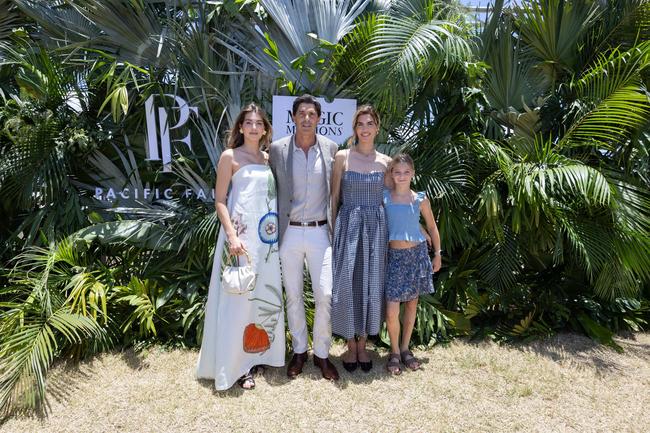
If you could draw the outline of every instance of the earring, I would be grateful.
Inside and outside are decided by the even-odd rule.
[[[243,134],[243,130],[241,127],[239,130],[240,135],[241,134]]]
[[[263,131],[261,135],[264,136],[266,133],[266,131]]]

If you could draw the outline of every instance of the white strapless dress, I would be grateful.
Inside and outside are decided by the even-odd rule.
[[[250,255],[257,277],[255,289],[244,294],[233,294],[225,292],[221,285],[222,267],[228,259],[225,247],[226,236],[222,227],[217,241],[206,309],[201,348],[196,373],[197,378],[213,378],[216,390],[227,390],[253,366],[263,364],[281,368],[285,362],[285,336],[284,315],[278,245],[278,221],[275,183],[270,167],[251,163],[242,167],[232,176],[228,207],[232,222]],[[240,257],[240,263],[246,263],[245,257]]]

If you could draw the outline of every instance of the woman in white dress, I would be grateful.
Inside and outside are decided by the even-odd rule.
[[[264,112],[254,104],[249,104],[237,117],[228,139],[229,148],[223,152],[218,163],[215,196],[217,214],[221,225],[216,247],[207,303],[202,342],[196,373],[197,378],[213,378],[216,390],[227,390],[236,382],[244,389],[252,389],[255,385],[252,370],[258,365],[284,366],[285,340],[284,317],[278,247],[278,221],[275,182],[268,164],[268,154],[261,149],[269,143],[271,136],[271,126]],[[256,274],[254,289],[243,293],[230,293],[222,288],[221,279],[223,266],[229,262],[238,262],[243,267],[249,256]]]

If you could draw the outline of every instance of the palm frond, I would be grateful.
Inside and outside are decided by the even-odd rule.
[[[5,412],[19,408],[36,409],[44,401],[47,371],[51,364],[55,355],[62,347],[80,344],[84,339],[101,338],[104,330],[91,318],[72,313],[67,305],[62,305],[43,317],[42,311],[28,311],[29,315],[23,316],[23,322],[13,330],[3,329],[0,357],[0,406]]]
[[[509,228],[504,227],[502,232],[504,237],[500,240],[495,239],[491,245],[477,262],[481,276],[495,290],[499,293],[505,293],[514,287],[521,272],[524,267],[523,261],[519,252],[519,243],[514,233]]]
[[[615,50],[606,57],[602,56],[581,78],[572,83],[578,98],[591,104],[591,109],[580,117],[569,129],[561,141],[562,146],[574,141],[590,143],[598,139],[598,145],[609,147],[611,142],[615,143],[625,139],[633,131],[646,124],[647,120],[650,115],[650,100],[639,72],[650,65],[650,41],[640,44],[628,51],[622,52]]]
[[[390,15],[396,17],[411,17],[423,20],[442,19],[454,15],[459,15],[464,12],[461,5],[455,2],[447,2],[436,0],[403,0],[392,2],[389,12]]]
[[[519,24],[517,29],[525,43],[530,47],[531,53],[539,62],[538,67],[545,72],[549,81],[553,82],[564,74],[577,71],[580,45],[587,32],[599,15],[600,11],[596,3],[582,1],[572,2],[561,0],[536,0],[523,3],[521,7],[517,9],[516,19]]]
[[[62,39],[64,44],[73,50],[80,46],[110,54],[116,58],[138,66],[157,68],[164,68],[169,64],[168,51],[163,49],[167,42],[165,38],[165,29],[153,6],[147,2],[112,0],[103,1],[95,0],[78,0],[59,6],[31,0],[16,0],[22,10],[54,34],[54,38]]]
[[[338,0],[307,0],[303,1],[283,0],[260,0],[260,4],[273,20],[274,25],[286,36],[297,53],[303,54],[311,50],[314,46],[314,40],[304,36],[315,32],[318,38],[335,44],[352,30],[354,21],[363,11],[370,0],[346,0],[342,2]]]
[[[115,291],[118,297],[118,302],[123,302],[135,307],[122,326],[123,333],[127,333],[137,325],[139,335],[146,338],[151,335],[156,336],[158,332],[156,325],[160,322],[165,320],[164,317],[159,317],[159,312],[165,305],[176,291],[176,287],[172,285],[164,289],[158,285],[156,281],[147,279],[143,280],[133,276],[127,285],[116,287]]]
[[[361,85],[358,80],[367,74],[368,65],[357,60],[367,56],[370,42],[383,16],[375,13],[371,13],[359,18],[354,28],[341,42],[334,54],[332,60],[332,68],[336,71],[335,75],[341,77],[341,81],[347,81],[349,86],[353,92]]]
[[[531,105],[531,100],[541,86],[534,86],[530,76],[530,70],[533,64],[530,58],[525,55],[521,42],[515,37],[512,19],[507,16],[492,15],[492,24],[486,27],[481,37],[481,55],[483,60],[490,67],[486,72],[482,87],[490,104],[497,110],[508,111],[511,107],[522,112],[525,106]],[[491,34],[487,34],[487,29],[493,29]]]
[[[607,172],[608,180],[612,186],[613,194],[613,202],[614,206],[612,210],[615,216],[614,219],[621,228],[627,232],[650,233],[650,193],[647,188],[635,185],[624,179],[617,173]]]
[[[308,0],[299,2],[290,0],[261,0],[260,4],[268,14],[269,19],[263,20],[253,14],[254,24],[242,21],[239,28],[230,34],[220,34],[226,47],[262,71],[278,71],[269,73],[275,78],[282,78],[297,85],[297,91],[306,90],[316,94],[333,97],[342,91],[330,78],[333,71],[330,64],[331,54],[316,52],[325,46],[329,51],[347,34],[354,28],[354,21],[364,10],[370,0],[345,0],[341,2],[337,0]],[[300,68],[294,67],[301,58],[305,65]]]
[[[611,237],[611,231],[600,225],[567,216],[558,217],[559,229],[565,238],[573,255],[573,260],[580,265],[589,279],[593,281],[593,279],[605,265],[611,261],[613,255]],[[563,260],[567,260],[566,254]]]
[[[650,3],[646,0],[620,0],[613,2],[607,2],[602,8],[602,18],[594,27],[592,36],[593,42],[591,46],[587,46],[586,54],[589,58],[602,52],[605,47],[619,47],[624,49],[628,49],[639,42],[647,41],[650,37]]]
[[[617,298],[622,297],[633,297],[638,295],[640,288],[639,281],[636,274],[620,262],[616,260],[605,264],[604,268],[600,271],[594,282],[594,293],[601,298],[612,301]]]
[[[19,21],[19,17],[16,7],[11,0],[0,0],[0,45],[13,33],[13,30],[17,25]]]
[[[106,154],[109,149],[97,150],[90,154],[87,161],[89,165],[88,175],[93,182],[93,184],[76,181],[76,185],[97,196],[97,187],[103,192],[112,190],[117,191],[127,190],[131,193],[127,196],[120,196],[117,202],[120,206],[129,207],[148,207],[153,200],[153,196],[136,198],[134,191],[143,191],[149,184],[144,184],[133,150],[129,144],[128,136],[124,135],[126,151],[112,143],[112,149],[116,154],[122,167],[120,167]],[[99,207],[103,205],[108,206],[99,201],[94,203],[94,206]]]
[[[524,140],[512,141],[511,144],[517,159],[508,164],[508,159],[502,159],[501,166],[509,186],[510,194],[514,199],[515,205],[526,204],[535,207],[539,206],[553,208],[552,202],[559,200],[566,203],[570,203],[577,198],[591,206],[609,206],[611,198],[611,188],[607,179],[601,172],[580,161],[566,157],[559,153],[559,149],[553,146],[552,142],[538,135],[534,141],[527,144]]]
[[[606,178],[598,171],[581,163],[566,160],[561,162],[557,161],[558,165],[549,167],[536,163],[517,163],[513,168],[511,181],[515,200],[530,203],[541,203],[553,198],[557,199],[563,197],[580,197],[588,203],[595,205],[609,205],[611,190]]]
[[[389,17],[379,22],[368,52],[363,61],[371,66],[362,90],[364,98],[371,100],[384,112],[399,111],[403,104],[408,104],[423,79],[430,77],[440,80],[469,58],[471,50],[468,42],[458,32],[458,26],[448,21],[432,20],[423,22],[413,18]]]
[[[88,243],[96,241],[106,244],[125,244],[151,250],[174,251],[178,250],[179,246],[179,240],[174,238],[171,232],[167,229],[157,224],[145,221],[133,220],[123,220],[103,223],[92,225],[78,231],[71,235],[72,239],[78,239]]]
[[[618,260],[621,264],[621,268],[625,268],[626,272],[634,276],[636,283],[650,281],[650,236],[636,232],[618,234],[614,241],[614,248]]]
[[[48,2],[29,0],[13,0],[20,11],[40,25],[43,33],[48,36],[42,38],[44,43],[56,46],[59,41],[70,44],[77,44],[85,42],[90,38],[99,37],[101,33],[98,27],[91,21],[82,15],[79,11],[62,1],[52,1]]]

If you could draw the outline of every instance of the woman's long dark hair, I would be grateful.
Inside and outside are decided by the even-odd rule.
[[[244,143],[244,137],[240,130],[245,119],[246,114],[251,113],[255,113],[260,116],[264,124],[265,133],[260,140],[260,148],[263,149],[267,148],[271,140],[272,134],[272,126],[268,119],[264,110],[253,103],[250,103],[240,112],[236,118],[232,129],[228,131],[227,140],[227,146],[233,149],[242,146]]]

